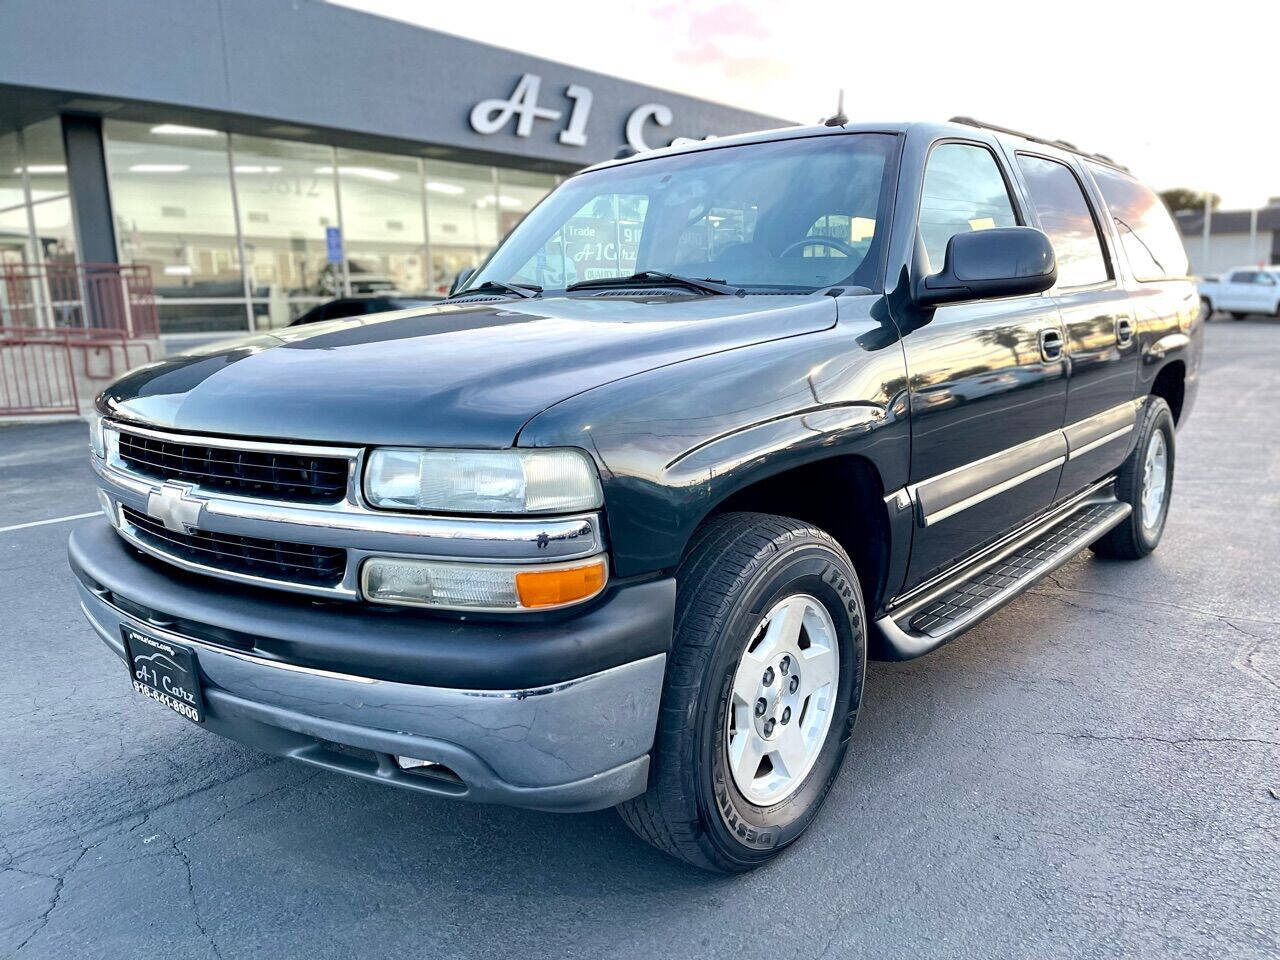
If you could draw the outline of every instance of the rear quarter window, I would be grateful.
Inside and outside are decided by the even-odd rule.
[[[1133,274],[1138,281],[1152,281],[1187,276],[1189,263],[1179,232],[1165,205],[1154,192],[1126,174],[1092,162],[1086,162],[1102,194],[1119,236]]]

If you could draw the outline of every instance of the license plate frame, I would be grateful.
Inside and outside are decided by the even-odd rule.
[[[126,662],[132,685],[137,692],[167,707],[174,712],[195,723],[202,723],[205,716],[198,661],[194,652],[190,647],[151,635],[146,632],[123,624],[121,630],[126,652]]]

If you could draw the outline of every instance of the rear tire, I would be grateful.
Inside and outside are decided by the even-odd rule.
[[[1118,473],[1116,483],[1117,497],[1134,508],[1128,518],[1092,545],[1091,549],[1100,556],[1116,559],[1138,559],[1151,553],[1161,541],[1168,513],[1173,483],[1175,456],[1175,435],[1172,415],[1164,398],[1148,397],[1139,420],[1137,443]]]
[[[1211,321],[1214,311],[1211,301],[1207,298],[1201,298],[1201,317],[1203,322],[1207,323]]]
[[[745,872],[772,860],[804,833],[820,809],[840,768],[861,700],[866,658],[865,611],[857,577],[845,551],[826,532],[793,519],[758,513],[728,513],[713,518],[699,530],[678,570],[675,628],[646,793],[618,807],[622,819],[636,834],[659,849],[703,869],[728,873]]]

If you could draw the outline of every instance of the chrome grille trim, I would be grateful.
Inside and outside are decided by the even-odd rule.
[[[300,454],[293,452],[252,450],[209,445],[188,439],[162,439],[124,429],[115,431],[113,449],[125,469],[162,481],[169,480],[252,497],[261,497],[294,503],[301,502],[332,504],[343,500],[349,493],[352,460],[345,456]]]
[[[113,523],[122,536],[140,550],[183,569],[238,582],[337,599],[360,599],[358,576],[361,559],[370,555],[396,555],[435,560],[530,564],[555,563],[584,559],[604,552],[606,544],[598,512],[560,517],[471,518],[374,510],[363,503],[359,488],[364,456],[362,448],[280,444],[171,433],[146,428],[146,433],[169,440],[200,445],[349,457],[352,473],[344,501],[325,504],[264,499],[192,484],[181,484],[202,506],[196,528],[205,533],[344,549],[347,553],[347,572],[340,585],[323,587],[223,570],[174,555],[132,534],[120,520],[121,504],[149,517],[148,502],[167,482],[133,471],[118,457],[114,440],[120,429],[139,434],[145,428],[105,421],[108,458],[90,457],[99,485],[111,504]]]
[[[193,529],[181,533],[170,530],[162,523],[138,511],[121,506],[121,521],[130,527],[135,537],[145,541],[157,552],[181,557],[189,562],[215,567],[220,570],[323,587],[334,587],[341,583],[346,574],[347,552],[341,548],[295,544],[291,542],[234,536]]]
[[[289,582],[209,566],[169,553],[142,539],[136,534],[135,529],[124,517],[121,508],[117,503],[111,522],[122,538],[141,552],[186,571],[244,584],[334,599],[358,600],[359,596],[352,584],[352,565],[349,558],[346,573],[342,582],[335,586],[315,586],[303,583]]]

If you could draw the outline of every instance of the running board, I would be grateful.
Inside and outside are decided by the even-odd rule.
[[[1116,499],[1111,484],[1038,523],[993,550],[969,562],[926,591],[906,597],[875,622],[893,659],[907,660],[929,652],[991,615],[1128,517],[1133,507]]]

